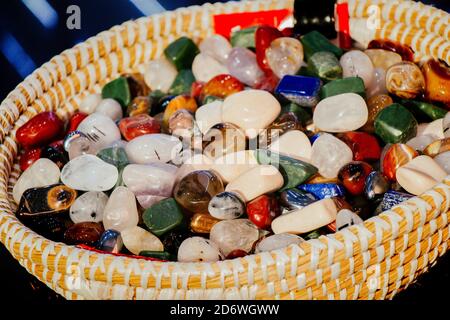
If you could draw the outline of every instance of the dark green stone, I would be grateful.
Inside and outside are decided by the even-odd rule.
[[[315,73],[306,66],[302,66],[297,73],[297,75],[312,77],[316,77]]]
[[[421,101],[416,101],[412,100],[401,99],[400,104],[404,105],[407,109],[411,111],[416,118],[417,119],[423,120],[423,122],[427,122],[445,117],[445,116],[448,111],[433,104]]]
[[[317,239],[318,238],[322,235],[321,234],[319,230],[314,230],[316,231],[313,231],[309,233],[304,236],[305,240]]]
[[[358,94],[365,99],[366,97],[364,82],[361,77],[349,77],[347,78],[334,80],[324,85],[321,89],[320,94],[320,98],[323,99],[333,96],[345,93],[354,93]]]
[[[125,150],[121,147],[110,147],[101,150],[97,153],[97,157],[110,164],[113,165],[118,168],[122,168],[129,164],[129,161]]]
[[[141,251],[138,256],[153,258],[162,260],[166,260],[171,261],[176,260],[174,256],[171,254],[167,252],[161,251]]]
[[[171,198],[167,198],[158,202],[149,208],[144,211],[143,216],[143,220],[145,224],[150,231],[157,236],[161,236],[165,233],[182,225],[184,216],[182,212],[175,199]]]
[[[206,104],[213,102],[217,100],[223,101],[222,100],[222,99],[216,96],[209,95],[207,96],[203,99],[203,105]]]
[[[343,71],[338,59],[330,52],[322,51],[314,54],[310,59],[308,63],[308,67],[313,74],[318,77],[325,81],[330,81],[342,78]]]
[[[323,35],[317,31],[312,31],[299,38],[303,46],[305,59],[307,62],[315,53],[323,51],[331,52],[338,58],[343,55],[343,50],[333,44]]]
[[[297,118],[303,127],[310,123],[312,119],[311,108],[308,108],[302,107],[297,104],[293,102],[291,102],[287,104],[282,106],[282,110],[281,113],[283,114],[289,112],[290,112],[294,113],[297,117]]]
[[[256,25],[255,27],[251,27],[240,30],[237,31],[232,33],[230,41],[232,46],[234,47],[255,48],[255,34],[257,29]]]
[[[165,50],[164,49],[164,54],[168,60],[172,62],[178,70],[186,69],[190,69],[193,61],[195,57],[199,52],[197,45],[189,38],[185,37],[181,37],[176,40],[167,46]]]
[[[417,132],[417,128],[418,124],[412,113],[400,104],[395,103],[381,110],[377,115],[374,122],[375,132],[386,143],[404,143],[415,136]]]
[[[121,104],[122,108],[126,108],[130,104],[131,100],[131,94],[129,85],[127,79],[124,77],[120,77],[112,81],[111,81],[104,86],[102,90],[102,99],[111,98],[117,101]]]
[[[288,189],[293,188],[304,182],[318,172],[318,169],[314,166],[308,163],[286,156],[275,153],[268,150],[263,149],[255,150],[255,155],[257,160],[259,164],[267,164],[272,165],[278,168],[283,176],[284,180],[284,184],[280,191]]]
[[[191,90],[192,83],[195,81],[195,77],[190,69],[182,69],[184,70],[180,70],[177,76],[171,86],[169,90],[169,94],[173,95],[190,94]]]

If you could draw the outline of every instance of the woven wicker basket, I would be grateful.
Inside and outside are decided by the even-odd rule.
[[[337,233],[283,249],[216,263],[189,263],[157,262],[93,252],[49,241],[23,226],[14,216],[15,207],[11,194],[12,187],[20,173],[17,163],[18,146],[15,140],[15,130],[37,113],[47,110],[55,110],[64,119],[76,110],[82,98],[90,92],[99,92],[103,84],[124,72],[141,71],[145,62],[160,55],[165,46],[181,35],[187,35],[197,40],[213,33],[213,14],[288,8],[293,8],[293,0],[261,0],[257,1],[197,6],[131,21],[95,36],[54,58],[25,79],[0,105],[0,240],[25,269],[67,299],[344,299],[376,299],[391,298],[429,268],[448,249],[449,239],[450,176],[433,189],[367,221],[363,225],[353,226]],[[450,14],[411,1],[349,0],[351,36],[365,44],[373,38],[389,38],[410,45],[419,57],[430,56],[450,62]],[[381,18],[380,28],[374,31],[363,30],[375,3]]]

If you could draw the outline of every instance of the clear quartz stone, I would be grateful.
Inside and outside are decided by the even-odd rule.
[[[232,48],[228,40],[224,37],[220,35],[216,34],[206,38],[200,43],[199,48],[201,52],[207,54],[223,64],[225,63]]]
[[[212,227],[210,235],[210,240],[217,244],[222,254],[226,256],[231,252],[238,249],[242,250],[248,253],[252,250],[253,245],[259,238],[259,232],[257,227],[247,219],[236,219],[234,220],[223,220],[217,223]]]
[[[246,85],[253,86],[257,84],[261,81],[264,76],[263,71],[259,67],[256,60],[256,56],[253,52],[248,49],[240,47],[236,47],[231,50],[227,60],[226,65],[231,75],[235,77]]]
[[[284,75],[295,75],[300,68],[302,64],[304,55],[303,52],[303,47],[300,41],[294,38],[286,37],[282,37],[272,41],[270,45],[266,50],[266,55],[268,63],[273,72],[281,79]]]

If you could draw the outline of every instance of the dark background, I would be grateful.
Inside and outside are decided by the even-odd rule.
[[[4,99],[8,93],[30,73],[55,55],[98,33],[124,21],[163,11],[206,2],[193,0],[130,0],[7,0],[1,1],[0,18],[0,101]],[[4,247],[0,243],[0,295],[6,295],[10,299],[22,301],[41,301],[62,299],[30,275],[15,261]],[[450,286],[450,256],[448,252],[431,271],[419,278],[419,281],[397,296],[396,300],[403,301],[440,300]],[[66,12],[67,7],[74,4],[78,5],[81,10],[81,30],[69,30],[66,26],[66,21],[69,16]],[[450,0],[425,0],[421,2],[434,5],[449,12],[450,8]]]

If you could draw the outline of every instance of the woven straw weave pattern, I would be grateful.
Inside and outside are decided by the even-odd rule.
[[[376,299],[391,298],[429,268],[447,249],[450,242],[450,228],[448,223],[450,203],[450,176],[434,188],[419,197],[415,197],[378,216],[334,234],[283,249],[216,263],[190,263],[160,262],[95,253],[46,240],[22,225],[13,214],[15,208],[11,195],[12,187],[20,173],[17,161],[18,147],[14,138],[15,130],[34,115],[45,110],[54,110],[65,119],[77,108],[82,98],[90,92],[99,92],[103,84],[123,72],[142,71],[145,62],[160,55],[167,44],[181,35],[188,35],[197,41],[213,32],[212,19],[213,14],[288,8],[292,8],[293,0],[260,0],[256,1],[208,5],[178,10],[122,24],[100,34],[50,60],[21,83],[0,105],[0,239],[22,266],[55,291],[69,299],[344,299]],[[450,16],[428,8],[420,18],[414,18],[413,8],[426,8],[409,1],[396,1],[389,5],[384,1],[375,1],[386,12],[386,21],[390,21],[409,14],[425,36],[441,29],[435,24]],[[364,19],[368,5],[374,1],[349,1],[351,19]],[[409,43],[401,30],[392,32],[391,22],[383,22],[374,37],[382,35]],[[417,50],[420,55],[446,56],[448,62],[448,50],[431,50],[428,45],[422,50]],[[447,23],[445,46],[449,46]]]

